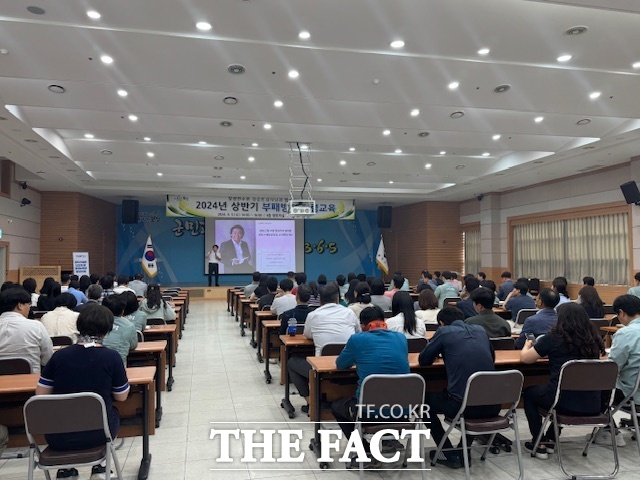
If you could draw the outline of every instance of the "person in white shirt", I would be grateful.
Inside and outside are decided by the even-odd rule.
[[[295,296],[290,292],[293,288],[293,283],[290,279],[286,278],[279,282],[280,292],[276,296],[273,301],[270,308],[271,312],[279,316],[281,314],[294,308],[297,304]]]
[[[211,250],[206,253],[205,257],[208,263],[208,286],[211,287],[212,285],[212,275],[215,275],[215,286],[218,287],[219,285],[219,264],[222,259],[218,251],[219,249],[218,245],[214,244]]]
[[[113,288],[113,293],[118,294],[122,293],[126,291],[130,291],[134,293],[135,295],[136,291],[129,287],[129,276],[127,275],[119,275],[117,278],[117,284],[118,285]]]
[[[417,321],[413,304],[413,300],[408,292],[397,291],[392,300],[392,312],[394,316],[386,320],[388,330],[402,333],[408,338],[425,338],[426,334],[426,329],[423,321]]]
[[[143,282],[143,275],[139,273],[134,276],[134,281],[129,282],[128,287],[133,290],[137,297],[143,297],[146,295],[146,291],[148,287],[147,283]]]
[[[419,309],[415,311],[416,318],[426,324],[438,324],[437,316],[440,311],[438,307],[438,300],[435,295],[434,292],[427,288],[421,291],[419,295],[418,302]]]
[[[73,310],[77,304],[76,298],[72,294],[67,292],[57,296],[54,303],[55,307],[54,310],[47,313],[40,320],[46,329],[50,337],[57,336],[67,336],[71,338],[73,343],[76,343],[79,333],[77,327],[77,319],[80,313]]]
[[[48,333],[41,322],[27,319],[30,308],[31,296],[24,288],[18,286],[6,290],[0,294],[0,358],[9,358],[18,357],[26,359],[31,365],[32,373],[40,373],[41,365],[45,365],[53,354],[53,345]]]

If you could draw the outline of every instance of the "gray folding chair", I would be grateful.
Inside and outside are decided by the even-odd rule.
[[[144,334],[140,331],[136,331],[138,342],[144,342]]]
[[[355,428],[363,439],[363,434],[374,434],[379,431],[387,429],[400,431],[410,429],[420,430],[424,426],[421,417],[415,414],[415,405],[423,405],[426,386],[423,377],[415,373],[411,374],[375,374],[367,376],[361,384],[360,392],[359,405],[366,405],[369,412],[380,411],[385,407],[393,406],[394,410],[402,407],[403,411],[409,413],[408,418],[392,419],[388,422],[376,423],[360,417],[356,418]],[[426,466],[423,454],[421,455],[421,469],[422,479],[425,480]],[[410,443],[406,446],[403,461],[403,467],[407,467],[407,458],[411,447]],[[364,466],[362,461],[359,465],[360,480],[364,479]]]
[[[608,360],[572,360],[564,364],[561,369],[554,402],[548,410],[540,408],[539,410],[544,419],[540,432],[534,443],[532,450],[533,457],[549,422],[552,420],[555,434],[559,465],[564,474],[572,478],[605,479],[613,478],[619,470],[619,463],[612,411],[613,390],[615,389],[618,372],[618,367],[615,362]],[[564,466],[561,452],[560,431],[560,426],[581,426],[594,428],[582,455],[587,457],[587,451],[599,428],[606,427],[610,429],[614,459],[614,471],[608,475],[576,475],[568,472]],[[594,391],[603,392],[608,391],[610,399],[604,410],[593,415],[569,415],[558,412],[557,407],[563,391],[578,391],[587,392]]]
[[[514,323],[517,325],[522,325],[524,324],[526,319],[531,316],[537,313],[539,311],[536,309],[522,309],[518,311],[518,313]]]
[[[505,371],[477,372],[468,379],[462,404],[460,409],[454,418],[444,418],[449,426],[438,446],[433,461],[438,458],[446,440],[454,428],[461,431],[465,471],[466,479],[470,480],[469,459],[469,454],[467,442],[467,435],[491,435],[484,449],[481,460],[484,461],[496,435],[503,432],[513,431],[515,436],[515,443],[519,467],[519,480],[524,478],[523,461],[518,429],[516,409],[520,399],[524,377],[521,371],[515,370]],[[493,417],[466,419],[464,414],[467,407],[478,406],[489,406],[492,405],[505,405],[507,409],[504,414]],[[432,466],[436,465],[432,462]]]
[[[54,470],[97,465],[106,460],[106,471],[109,476],[112,458],[119,480],[123,478],[109,429],[105,404],[101,396],[91,392],[72,394],[48,395],[33,396],[24,405],[24,420],[26,433],[30,446],[29,454],[28,479],[33,480],[35,468],[43,469],[47,480],[50,480],[49,470]],[[82,450],[64,451],[57,451],[48,446],[41,450],[33,435],[56,434],[78,432],[94,431],[103,430],[105,437],[105,443],[99,446]]]

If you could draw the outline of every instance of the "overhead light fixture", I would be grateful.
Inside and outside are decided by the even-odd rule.
[[[128,115],[128,119],[133,122],[135,122],[139,119],[138,118],[136,115],[130,114],[132,115]]]
[[[270,130],[272,127],[272,125],[268,123],[265,123],[263,126],[264,129],[266,130]]]
[[[252,142],[252,147],[258,147],[259,145],[258,143],[254,142],[253,144]]]
[[[274,102],[274,107],[279,108],[283,106],[283,102],[281,100],[277,100],[275,101]]]
[[[105,54],[106,55],[102,55],[100,58],[103,63],[108,65],[113,63],[114,59],[110,56]]]
[[[196,28],[199,30],[203,31],[207,31],[211,30],[212,27],[210,23],[203,21],[196,23]]]
[[[128,93],[126,90],[122,89],[118,89],[117,92],[117,94],[121,97],[127,97]]]
[[[66,90],[63,86],[52,84],[47,87],[50,92],[61,94],[66,92]]]
[[[217,155],[213,157],[214,159],[219,161],[224,160],[224,156],[220,155]]]
[[[490,156],[490,153],[489,152],[486,152],[482,153],[483,158],[484,157],[486,157]]]
[[[589,124],[591,121],[592,120],[588,118],[584,118],[576,122],[577,125],[581,125],[580,126]]]
[[[350,147],[349,150],[350,152],[354,152],[356,150],[355,147]]]
[[[427,163],[426,165],[425,163],[425,168],[428,169],[429,169],[433,166],[432,165],[431,163]]]
[[[228,121],[221,121],[220,124],[220,126],[225,127],[230,127],[232,126],[232,122]]]
[[[295,70],[292,70],[288,72],[289,79],[290,78],[294,79],[299,77],[299,72]]]
[[[317,182],[322,182],[322,178],[317,178]]]
[[[346,165],[348,163],[344,160],[340,160],[339,164],[342,166]]]
[[[249,158],[248,156],[248,160],[249,162],[253,162],[255,161],[255,157],[251,156]]]
[[[43,8],[36,6],[29,6],[26,8],[28,12],[33,13],[31,14],[42,15],[46,13],[46,12]]]
[[[301,144],[300,147],[301,150],[307,150],[309,149],[309,145],[305,144]]]
[[[207,142],[205,141],[199,141],[198,144],[201,145],[207,145]]]
[[[570,28],[563,33],[568,36],[579,35],[587,32],[588,28],[587,26],[575,26]]]
[[[447,152],[445,151],[440,151],[439,154],[442,155],[446,155]]]
[[[422,131],[417,134],[418,136],[424,138],[429,136],[430,134],[430,132],[426,131]]]
[[[572,59],[572,55],[568,54],[564,54],[558,57],[557,56],[557,61],[560,62],[567,62]]]
[[[307,31],[301,31],[298,36],[299,36],[300,39],[304,39],[305,40],[310,38],[310,33]]]
[[[493,92],[499,94],[508,92],[511,88],[512,87],[508,84],[501,84],[494,88]]]
[[[152,152],[148,152],[146,153],[147,157],[151,158],[155,157],[155,154]]]
[[[382,134],[386,136],[390,135],[391,131],[388,129],[384,129],[386,130],[383,130]]]
[[[463,117],[465,114],[465,113],[461,111],[457,111],[450,114],[450,118],[454,119],[458,119]]]
[[[601,92],[597,91],[589,94],[589,98],[593,100],[594,100],[600,97],[601,96]]]
[[[404,152],[400,149],[396,149],[394,152],[394,153],[399,154],[403,153]]]
[[[239,75],[244,74],[246,70],[245,67],[239,64],[233,64],[229,66],[228,65],[227,71],[231,74],[235,75]]]
[[[163,176],[163,173],[161,172],[157,172],[157,176]]]
[[[632,64],[632,68],[635,69],[640,69],[640,62],[636,62]]]
[[[501,137],[501,135],[500,134],[496,134],[492,136],[492,139],[495,141],[499,140]]]
[[[410,115],[414,117],[419,115],[420,114],[420,110],[416,108],[417,109],[412,109],[410,113]]]
[[[490,49],[488,48],[483,48],[477,51],[479,52],[476,52],[480,55],[488,55],[490,53]]]
[[[393,184],[395,182],[393,180],[389,180],[389,184]]]
[[[544,117],[543,116],[539,116],[534,118],[534,122],[539,123],[543,121],[544,119]]]
[[[143,140],[147,142],[151,141],[151,138],[149,137],[144,137]]]
[[[234,105],[238,103],[238,99],[236,97],[230,96],[226,96],[228,97],[223,98],[223,103],[227,104],[228,105]]]
[[[404,47],[405,46],[405,42],[402,40],[395,40],[390,43],[390,46],[395,49],[399,49]]]
[[[93,139],[94,137],[94,135],[90,133],[86,133],[85,135],[84,133],[84,137],[87,139]]]
[[[245,180],[246,178],[247,177],[243,175],[241,176],[240,177],[241,180]]]
[[[101,14],[98,12],[94,10],[90,10],[86,12],[88,17],[92,19],[96,20],[101,18]]]
[[[107,149],[104,149],[100,151],[101,154],[106,155],[112,155],[113,152],[112,151]]]
[[[459,86],[459,82],[455,81],[448,84],[448,88],[451,90],[454,90],[458,88]]]

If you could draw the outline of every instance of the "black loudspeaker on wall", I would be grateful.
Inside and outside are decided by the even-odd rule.
[[[139,200],[123,200],[121,208],[122,214],[122,224],[137,224],[138,222]]]
[[[619,186],[624,196],[625,200],[628,204],[632,204],[640,205],[640,192],[637,185],[635,181],[630,181]]]
[[[390,228],[392,223],[392,206],[379,206],[377,212],[377,224],[378,228]]]

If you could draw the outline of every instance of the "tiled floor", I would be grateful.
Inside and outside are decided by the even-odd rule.
[[[267,386],[262,375],[263,365],[257,362],[254,349],[249,346],[249,337],[240,337],[237,324],[227,312],[225,301],[191,302],[187,326],[179,346],[173,391],[163,393],[163,416],[161,426],[151,438],[152,463],[149,478],[153,480],[206,479],[227,480],[290,477],[306,480],[358,479],[357,472],[346,470],[343,464],[336,463],[328,470],[319,470],[315,455],[307,449],[312,427],[300,413],[293,421],[301,422],[289,426],[304,430],[303,450],[306,456],[301,464],[262,463],[248,464],[239,461],[243,454],[243,445],[232,440],[231,449],[232,464],[215,463],[220,451],[219,436],[214,441],[209,438],[212,427],[225,429],[242,428],[286,428],[289,420],[280,406],[284,388],[278,382],[280,370],[278,365],[271,365],[274,382]],[[567,468],[578,469],[580,473],[604,473],[610,468],[612,455],[611,448],[594,446],[586,459],[580,454],[584,432],[565,430],[562,435]],[[486,462],[480,462],[479,454],[473,453],[472,477],[505,480],[517,477],[517,459],[514,453],[489,454]],[[563,478],[554,454],[546,462],[524,455],[525,477],[538,480]],[[118,453],[127,480],[136,479],[141,456],[141,440],[128,438]],[[620,449],[621,469],[617,479],[640,479],[638,450],[626,434],[627,446]],[[26,459],[0,461],[0,480],[26,479],[27,475]],[[420,472],[403,470],[399,468],[387,471],[366,471],[366,479],[420,479]],[[425,473],[429,479],[464,479],[464,471],[439,466]],[[529,439],[526,421],[521,414],[520,425],[523,439]],[[298,411],[302,401],[295,394],[291,399]],[[89,478],[87,469],[81,471],[80,478]],[[35,478],[45,478],[40,471]]]

